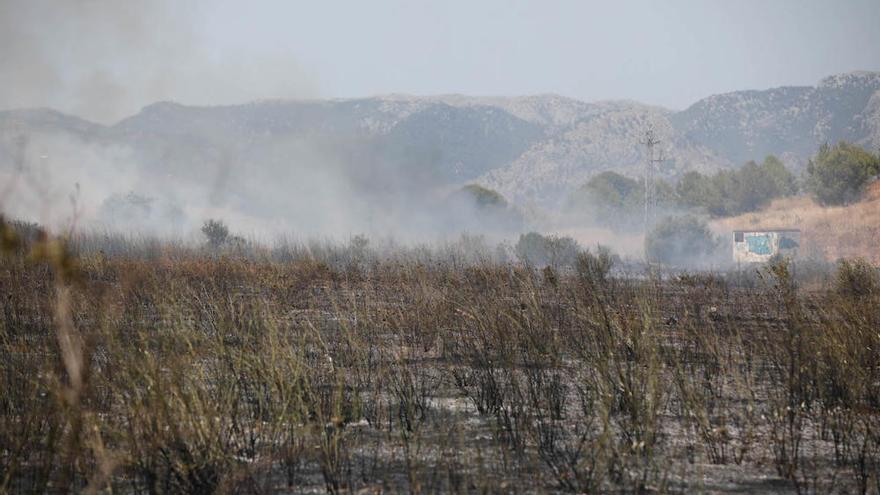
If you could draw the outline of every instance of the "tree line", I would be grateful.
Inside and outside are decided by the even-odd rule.
[[[780,159],[772,155],[767,157],[760,163],[750,161],[738,169],[724,170],[709,174],[692,171],[685,173],[674,185],[659,179],[654,183],[654,196],[659,209],[685,210],[714,217],[733,216],[757,210],[767,205],[775,199],[808,192],[821,206],[845,205],[859,200],[869,182],[880,173],[880,155],[873,154],[854,144],[841,142],[833,146],[823,145],[809,162],[804,173],[799,177],[789,170]],[[575,192],[568,201],[569,210],[573,212],[591,211],[600,222],[619,227],[640,227],[638,214],[644,206],[644,182],[607,170],[595,176]]]

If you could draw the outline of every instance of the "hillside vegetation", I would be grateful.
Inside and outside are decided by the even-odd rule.
[[[875,181],[868,186],[861,201],[844,206],[823,207],[810,197],[802,196],[778,199],[762,210],[733,217],[717,219],[712,224],[715,231],[729,232],[735,229],[786,228],[800,228],[803,233],[803,243],[802,254],[811,257],[833,261],[842,258],[863,258],[875,265],[880,265],[880,181]]]

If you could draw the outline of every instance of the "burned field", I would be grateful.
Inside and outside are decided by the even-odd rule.
[[[784,263],[740,274],[621,277],[609,272],[610,258],[583,252],[571,269],[539,269],[518,265],[412,256],[380,259],[219,255],[198,250],[170,249],[152,256],[70,255],[48,240],[25,252],[10,249],[0,263],[0,390],[0,492],[114,491],[119,492],[428,492],[814,492],[877,493],[880,489],[880,298],[873,269],[861,264],[844,264],[811,289]]]

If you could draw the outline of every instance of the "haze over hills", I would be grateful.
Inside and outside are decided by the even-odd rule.
[[[460,185],[474,181],[498,191],[515,204],[552,208],[595,173],[611,169],[632,176],[640,176],[645,152],[639,143],[648,128],[655,129],[665,158],[659,174],[671,179],[689,170],[710,171],[775,154],[796,170],[823,144],[844,139],[872,149],[880,148],[880,73],[856,72],[828,77],[813,87],[790,87],[732,92],[702,99],[681,112],[630,101],[586,102],[554,95],[516,97],[420,96],[393,95],[359,99],[299,101],[270,100],[232,106],[196,107],[161,101],[109,127],[46,109],[0,111],[0,175],[12,178],[16,167],[40,170],[25,182],[38,189],[45,182],[44,200],[65,196],[76,182],[87,192],[93,210],[108,196],[131,190],[187,207],[193,204],[231,214],[317,230],[329,223],[351,231],[364,222],[419,222],[423,215],[408,206],[440,196]],[[308,202],[309,208],[298,214],[295,209]],[[442,208],[442,203],[430,203],[429,208]]]

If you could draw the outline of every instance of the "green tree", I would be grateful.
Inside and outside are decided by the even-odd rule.
[[[708,212],[719,209],[722,202],[721,196],[712,178],[696,171],[691,171],[686,173],[681,177],[676,185],[676,191],[678,199],[680,205],[685,207],[702,209]]]
[[[599,209],[614,212],[620,212],[632,209],[638,205],[638,198],[643,197],[644,191],[641,182],[611,171],[606,171],[591,178],[581,189],[590,203]]]
[[[644,201],[644,184],[642,180],[632,179],[611,171],[606,171],[595,176],[573,193],[568,202],[568,210],[579,215],[586,213],[593,217],[598,224],[608,226],[616,230],[641,227]],[[663,180],[656,180],[654,184],[655,198],[659,206],[676,204],[676,189]]]
[[[860,198],[866,185],[872,177],[880,172],[880,157],[872,155],[859,146],[843,142],[833,146],[823,145],[819,150],[816,156],[807,164],[807,187],[818,202],[824,205],[839,205],[852,203]]]
[[[797,190],[796,178],[779,159],[771,155],[760,164],[750,161],[737,170],[722,170],[711,176],[707,176],[694,171],[686,173],[679,181],[676,187],[677,196],[680,206],[695,208],[715,216],[728,216],[756,210],[764,206],[774,199],[794,194]]]
[[[766,205],[774,199],[792,194],[795,189],[795,178],[776,157],[768,157],[761,166],[752,161],[744,165],[736,174],[735,190],[731,191],[734,200],[734,204],[729,214],[737,214],[757,210]]]
[[[677,203],[677,194],[675,186],[661,179],[655,179],[654,184],[654,189],[655,199],[658,205],[673,205]]]
[[[711,176],[704,175],[697,172],[690,172],[684,175],[676,187],[680,206],[694,208],[714,216],[726,216],[738,211],[740,184],[739,176],[735,171],[723,170]]]
[[[790,196],[798,193],[798,186],[797,179],[793,173],[788,169],[780,159],[773,155],[768,155],[765,159],[762,165],[763,171],[767,178],[773,182],[777,196]]]
[[[448,206],[455,217],[458,226],[465,229],[474,229],[480,231],[492,230],[511,231],[520,231],[523,221],[522,216],[518,210],[510,206],[506,199],[498,192],[476,184],[469,184],[454,192],[448,199]]]

